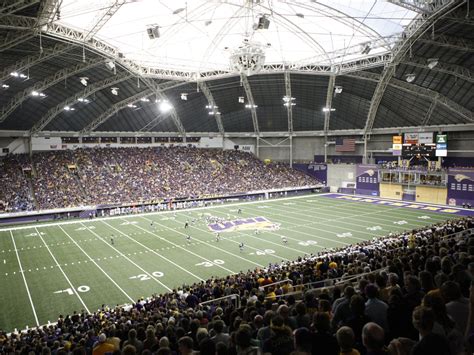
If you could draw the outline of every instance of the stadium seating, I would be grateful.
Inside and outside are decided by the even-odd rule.
[[[81,312],[59,317],[57,323],[9,335],[0,331],[0,353],[43,354],[98,354],[106,351],[127,354],[187,354],[194,350],[203,354],[258,354],[262,352],[273,354],[339,354],[339,350],[349,352],[352,348],[364,354],[469,354],[472,349],[467,341],[472,339],[474,304],[474,294],[469,273],[473,265],[474,239],[471,234],[474,222],[471,218],[444,222],[422,229],[393,234],[366,242],[305,257],[298,260],[221,278],[215,278],[177,289],[172,292],[138,300],[135,304],[115,307],[104,306],[92,314]],[[236,307],[234,296],[213,303],[208,301],[230,295],[240,295],[241,303]]]
[[[131,203],[169,198],[194,198],[207,195],[221,195],[266,189],[315,185],[317,181],[306,175],[283,164],[265,164],[251,154],[239,151],[225,151],[214,149],[203,149],[175,147],[171,148],[126,148],[84,149],[34,153],[33,158],[34,173],[31,180],[35,199],[39,209],[47,209],[96,204],[121,203]],[[4,158],[0,183],[11,186],[0,195],[0,200],[5,201],[4,206],[5,211],[30,210],[34,208],[27,178],[22,173],[21,168],[22,162],[29,162],[27,155],[17,155]],[[22,192],[16,196],[15,191]]]

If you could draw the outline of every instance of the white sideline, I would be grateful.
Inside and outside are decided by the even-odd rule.
[[[97,264],[94,259],[90,257],[88,253],[70,236],[62,227],[63,226],[59,226],[59,227],[71,240],[87,257],[104,275],[125,295],[132,303],[136,301],[126,293],[110,276],[110,275]]]
[[[201,281],[205,281],[204,279],[198,276],[186,269],[177,264],[171,260],[158,253],[154,250],[139,242],[135,239],[129,236],[129,235],[114,227],[108,223],[104,221],[101,221],[105,224],[110,228],[114,229],[115,230],[129,239],[140,245],[154,254],[165,260],[171,264],[176,266],[178,268],[189,274],[197,279]]]
[[[18,250],[15,243],[12,231],[10,229],[10,233],[13,244],[16,254],[18,263],[20,267],[20,272],[22,276],[25,286],[27,293],[33,312],[36,324],[36,326],[40,326],[38,319],[34,304],[33,303],[29,288],[25,277],[23,268],[19,257]]]
[[[86,229],[90,231],[90,232],[96,236],[96,237],[107,245],[114,250],[131,263],[146,274],[152,279],[162,286],[170,292],[173,290],[166,285],[153,276],[152,274],[148,272],[129,258],[123,253],[110,244],[106,241],[100,235],[96,233],[92,230],[88,228]]]
[[[36,232],[42,241],[56,264],[63,275],[70,286],[72,290],[76,295],[85,309],[89,314],[91,313],[87,306],[84,302],[74,286],[60,265],[54,255],[38,230],[35,227]]]

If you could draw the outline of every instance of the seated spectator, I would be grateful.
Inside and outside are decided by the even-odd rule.
[[[413,326],[419,331],[420,341],[415,344],[412,350],[412,355],[423,355],[428,354],[451,355],[449,344],[447,340],[444,336],[432,332],[435,321],[435,314],[431,309],[424,306],[417,306],[413,313]]]
[[[385,343],[385,337],[384,332],[382,327],[375,323],[371,322],[365,324],[362,330],[362,340],[363,344],[367,351],[365,355],[388,355],[388,351],[386,350],[384,345]]]
[[[312,354],[314,355],[318,354],[325,355],[338,355],[338,345],[336,339],[330,331],[330,323],[328,314],[324,312],[316,312],[313,316],[313,322],[312,329],[313,327],[312,338]]]
[[[336,333],[336,337],[340,350],[340,355],[360,355],[360,353],[357,349],[353,348],[354,343],[355,339],[353,330],[350,327],[344,326],[340,328]]]
[[[98,340],[94,345],[93,347],[92,354],[95,355],[104,355],[108,353],[110,353],[114,351],[114,345],[106,342],[107,336],[103,333],[99,335]]]
[[[264,342],[263,347],[263,353],[266,354],[279,355],[279,354],[283,355],[291,353],[294,349],[294,345],[291,328],[284,324],[284,319],[279,314],[273,317],[271,323],[271,327],[272,333],[271,337]]]
[[[299,328],[294,331],[294,343],[295,351],[292,352],[291,355],[311,355],[312,353],[312,344],[311,333],[308,328]]]

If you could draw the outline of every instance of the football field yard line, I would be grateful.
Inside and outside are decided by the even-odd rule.
[[[151,212],[145,212],[144,214],[150,215],[179,213],[187,211],[206,210],[210,209],[221,208],[228,206],[238,206],[250,204],[256,204],[266,202],[273,202],[277,201],[298,199],[305,198],[314,198],[314,197],[326,195],[326,193],[323,193],[316,196],[307,195],[284,197],[275,199],[251,201],[239,202],[231,202],[227,204],[222,204],[209,206],[195,207],[184,209],[167,210]],[[35,225],[33,224],[21,226],[0,228],[0,232],[5,231],[14,230],[29,229],[45,227],[57,226],[58,224],[63,225],[76,224],[89,223],[95,221],[110,220],[128,218],[132,218],[137,215],[131,214],[129,215],[107,216],[94,218],[93,220],[87,219],[82,219],[49,223],[44,223]]]
[[[268,255],[276,258],[285,260],[289,261],[291,260],[276,254],[268,254]],[[277,245],[280,247],[282,246],[271,242],[264,239],[254,237],[254,239],[258,240],[260,242],[265,242]],[[248,237],[248,236],[253,237],[252,235],[244,232],[241,232],[236,234],[237,236]],[[190,226],[190,227],[197,229],[205,233],[212,233],[211,231],[199,228],[195,226],[191,225]],[[244,247],[254,250],[258,251],[262,251],[262,249],[257,248],[247,245]],[[224,238],[224,240],[237,244],[241,244],[240,243],[236,241],[229,238]],[[295,249],[289,248],[299,253],[301,253],[301,251]],[[220,212],[218,213],[222,213],[226,214],[224,212]]]
[[[357,201],[338,199],[331,199],[323,197],[326,195],[330,195],[332,193],[321,193],[316,195],[305,194],[307,195],[284,197],[265,200],[250,201],[216,205],[199,207],[194,207],[189,209],[179,210],[167,210],[143,213],[147,215],[152,215],[178,213],[191,210],[193,211],[217,209],[225,207],[236,206],[243,206],[257,204],[297,200],[305,198],[308,199],[323,200],[323,198],[327,200],[350,202],[359,202]],[[90,223],[92,220],[79,219],[79,220],[55,222],[51,223],[46,223],[35,225],[33,224],[21,226],[0,228],[0,231],[2,231],[29,229],[54,226],[59,225],[79,224],[84,223]],[[93,221],[109,220],[135,217],[135,215],[121,215],[117,216],[96,217]],[[419,204],[425,206],[447,207],[440,205],[426,203],[422,204],[414,202],[410,202],[410,204]],[[442,214],[438,212],[426,210],[427,213],[431,213],[449,216],[456,216],[460,217],[460,215],[452,214]],[[377,199],[381,201],[394,202],[399,202],[403,203],[403,201],[395,200]],[[390,205],[381,204],[378,206],[383,206],[390,207]],[[414,211],[416,210],[405,209],[408,211]],[[426,211],[424,210],[420,209],[418,211]],[[393,206],[397,208],[401,206]]]
[[[137,264],[127,256],[119,250],[112,245],[110,244],[98,234],[96,233],[91,229],[86,227],[88,231],[89,231],[109,247],[115,251],[129,262],[139,269],[143,271],[143,272],[157,283],[164,287],[169,292],[173,290],[153,276],[153,275]],[[82,225],[85,227],[83,223]]]
[[[44,244],[44,245],[53,259],[59,269],[63,275],[70,286],[75,295],[76,295],[81,303],[89,314],[91,313],[87,306],[84,302],[74,286],[60,265],[57,260],[53,253],[51,251],[49,247],[36,227],[35,228],[36,232]]]
[[[205,244],[213,248],[237,258],[238,258],[247,262],[255,265],[260,267],[264,267],[264,266],[258,263],[251,260],[245,258],[239,255],[233,253],[221,248],[217,247],[213,245],[208,241],[204,241],[199,238],[195,237],[193,237],[194,240],[198,239],[200,243]],[[148,221],[152,221],[157,224],[169,229],[171,229],[176,232],[177,231],[173,229],[164,225],[157,221],[142,217]],[[139,228],[154,236],[156,236],[154,233],[147,231],[142,227],[138,226],[134,225]],[[196,227],[191,226],[191,227],[196,228]]]
[[[318,228],[313,227],[310,225],[324,225],[328,222],[339,221],[340,223],[342,219],[356,219],[362,216],[368,216],[367,219],[372,218],[373,215],[378,214],[385,213],[389,213],[390,210],[381,209],[380,211],[363,213],[361,214],[351,214],[348,216],[341,217],[333,219],[325,219],[321,221],[311,223],[304,225],[309,228],[317,230],[326,231],[326,230]],[[282,211],[282,214],[277,214],[280,218],[284,217],[303,220],[302,218],[288,216],[284,216],[288,213],[295,213],[301,215],[300,213],[296,212]],[[402,228],[405,230],[406,228],[398,226],[393,225],[384,224],[380,222],[373,222],[376,223],[381,224],[395,228]],[[353,226],[366,227],[365,225],[362,225],[355,223],[350,222],[346,224],[349,224]],[[427,222],[415,221],[420,225],[416,227],[425,226]],[[358,233],[367,234],[373,236],[375,233],[370,233],[363,231],[357,231]],[[386,219],[375,217],[378,220],[388,221]],[[415,220],[402,216],[398,217],[399,218],[403,218],[411,220]],[[278,209],[274,205],[271,209]],[[344,227],[334,226],[333,227],[342,228]],[[285,208],[290,208],[292,207],[285,206]],[[337,234],[339,233],[333,232],[329,232],[332,233]],[[395,207],[392,209],[399,208],[401,207]],[[343,213],[348,214],[348,212],[341,212]],[[296,224],[292,222],[288,222],[288,223]],[[331,208],[331,205],[326,207]],[[270,211],[269,214],[273,214]],[[338,213],[341,213],[339,210]]]
[[[204,279],[198,276],[186,269],[182,267],[178,264],[174,262],[166,257],[158,253],[154,250],[143,244],[139,242],[125,233],[109,224],[104,221],[101,222],[105,224],[110,228],[111,228],[115,230],[129,239],[140,245],[154,254],[161,258],[180,269],[192,276],[200,281],[204,281]],[[147,232],[149,232],[144,229],[143,230]]]
[[[411,208],[406,208],[403,206],[393,206],[385,204],[371,204],[360,201],[347,200],[341,199],[336,199],[322,198],[317,200],[319,204],[326,204],[326,206],[331,206],[338,209],[343,208],[347,208],[347,206],[344,206],[344,202],[349,202],[349,206],[356,208],[363,208],[365,209],[371,206],[379,207],[388,211],[396,211],[395,213],[405,216],[410,215],[417,215],[417,213],[425,213],[430,215],[437,219],[444,220],[444,217],[449,216],[459,216],[455,214],[443,213],[435,211]],[[306,205],[311,203],[305,201],[301,202]]]
[[[350,212],[347,212],[347,207],[336,205],[328,204],[323,207],[324,211],[329,208],[335,210],[339,213],[348,214],[342,218],[347,219],[355,219],[361,216],[370,216],[366,218],[381,220],[387,223],[387,218],[381,218],[374,215],[384,212],[392,214],[396,214],[395,218],[402,218],[408,220],[412,220],[414,224],[420,224],[420,226],[426,225],[426,222],[421,221],[416,218],[413,218],[420,214],[418,214],[413,210],[403,209],[399,206],[392,206],[394,207],[384,206],[387,208],[381,208],[380,211],[360,214],[354,214]],[[360,205],[356,206],[358,207],[352,206],[350,207],[359,211],[368,211],[371,209],[366,206]],[[436,219],[436,221],[445,221],[446,218],[442,217],[439,217],[439,214],[435,214],[436,218],[432,217],[429,219]],[[407,217],[408,213],[414,216],[412,217]],[[422,211],[425,213],[430,214],[430,211]],[[384,224],[388,226],[396,227],[388,224]],[[314,209],[311,206],[308,207],[312,210]],[[322,213],[323,215],[327,215],[327,213]],[[292,207],[284,206],[293,209]],[[320,208],[317,209],[319,212]],[[303,202],[305,204],[309,203]],[[417,210],[420,212],[422,210]],[[338,219],[339,221],[342,217]]]
[[[69,234],[61,227],[63,226],[58,226],[63,232],[84,254],[113,284],[132,302],[132,303],[136,301],[126,293],[112,278],[108,273],[103,270],[101,266],[97,264],[95,260],[91,257],[89,255]]]
[[[388,222],[387,218],[380,218],[372,215],[378,213],[387,212],[387,213],[391,212],[382,210],[377,212],[370,212],[358,214],[347,212],[337,211],[338,213],[351,214],[337,219],[337,222],[363,228],[367,228],[367,225],[362,225],[357,223],[349,222],[342,221],[342,219],[352,220],[357,219],[362,216],[366,217],[366,222],[373,223],[367,219],[377,219],[376,223],[380,225],[385,226],[392,228],[403,228],[403,227],[391,224],[383,223],[379,221]],[[289,216],[286,214],[296,214],[301,216],[301,212],[291,211],[284,211],[284,215],[289,218],[304,220],[301,218]],[[407,218],[403,216],[395,218],[401,218],[414,221],[421,226],[425,226],[427,222],[422,222],[418,220],[414,220],[413,218]],[[320,222],[318,221],[317,225],[325,225],[329,222],[333,222],[335,220],[323,218]],[[374,235],[374,233],[358,230],[358,233],[366,234],[372,236]],[[314,224],[307,224],[308,228],[319,230],[321,230],[317,228],[311,226]],[[344,229],[347,227],[335,226],[331,226],[337,228]],[[318,218],[321,214],[324,215],[328,215],[328,213],[323,213],[319,212]],[[381,229],[391,232],[394,230],[388,229]],[[286,208],[291,209],[291,207],[285,206]],[[272,209],[276,209],[274,206]],[[414,225],[413,221],[411,224]]]
[[[35,319],[36,325],[36,326],[40,326],[36,311],[30,292],[26,279],[22,265],[20,259],[12,231],[10,229],[10,233],[12,241],[16,254],[18,263],[20,267],[20,272],[22,276],[27,293],[33,313]]]
[[[208,262],[212,263],[212,261],[183,247],[173,242],[169,241],[169,240],[158,235],[152,232],[149,232],[152,234],[156,237],[174,246],[187,252],[188,253]],[[216,264],[214,264],[220,268],[229,272],[232,274],[237,274],[237,273],[221,265]],[[180,234],[187,235],[171,228],[168,228],[175,232]],[[140,229],[145,230],[145,229],[141,227],[134,224],[131,226],[134,226]],[[145,219],[141,216],[136,216]]]
[[[251,232],[249,233],[242,232],[241,234],[251,238],[254,239],[258,240],[258,241],[271,244],[276,245],[281,248],[284,248],[295,251],[302,254],[307,254],[306,252],[290,247],[279,244],[271,241],[267,239],[258,238],[254,236]],[[275,257],[289,261],[291,259],[284,258],[275,254],[270,254],[268,255],[272,255]],[[273,232],[267,231],[262,231],[262,233],[267,233],[276,235],[281,238],[281,235],[279,235]],[[253,248],[255,247],[249,247],[252,249],[259,251],[261,251],[261,249]],[[220,212],[216,211],[214,212],[221,213],[227,216],[226,212]],[[235,243],[240,243],[233,240],[230,240]]]
[[[267,212],[272,215],[278,216],[278,218],[286,218],[287,222],[296,226],[303,226],[307,228],[328,233],[335,234],[335,235],[340,234],[340,233],[332,231],[327,231],[329,230],[313,227],[313,225],[317,223],[314,223],[305,223],[304,225],[297,223],[289,221],[288,220],[288,218],[296,220],[298,220],[306,222],[308,220],[306,219],[300,218],[298,217],[288,216],[289,211],[282,211],[282,213],[277,213]],[[324,221],[318,223],[316,224],[321,225],[325,225],[325,223],[323,222],[332,222],[332,220],[328,219]],[[365,241],[366,239],[362,238],[354,237],[351,238]],[[344,229],[344,227],[336,226],[329,226],[331,227]],[[367,234],[373,236],[373,233],[362,232],[360,233]],[[353,224],[351,223],[351,225],[355,225]]]

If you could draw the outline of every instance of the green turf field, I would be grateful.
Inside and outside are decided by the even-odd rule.
[[[456,217],[452,215],[326,198],[320,195],[224,205],[174,213],[166,212],[100,219],[89,221],[71,221],[54,224],[42,224],[0,229],[0,328],[9,331],[56,321],[58,314],[66,314],[83,309],[93,313],[103,304],[112,305],[130,303],[139,298],[171,290],[175,287],[203,280],[213,276],[230,274],[283,261],[292,260],[309,253],[316,253],[328,247],[338,247],[369,239],[376,235],[385,235],[391,232],[406,230]],[[193,218],[198,218],[204,214],[232,220],[240,218],[265,217],[268,221],[260,226],[279,225],[279,229],[262,231],[255,235],[255,226],[241,227],[236,231],[222,232],[220,242],[202,219],[192,223]],[[287,236],[288,244],[282,243],[281,235]],[[246,245],[242,252],[238,249],[241,241]],[[186,231],[183,226],[188,219],[190,226]],[[191,241],[186,241],[186,233],[191,236]],[[237,215],[238,208],[242,208],[242,215]]]

